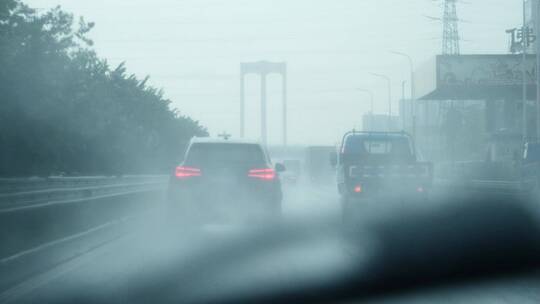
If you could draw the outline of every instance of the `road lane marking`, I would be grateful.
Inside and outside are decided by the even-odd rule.
[[[0,294],[0,303],[15,303],[24,296],[56,279],[57,279],[91,261],[95,260],[95,257],[103,253],[98,249],[103,249],[105,246],[128,236],[128,234],[124,234],[108,240],[90,248],[84,252],[78,254],[78,258],[73,258],[65,263],[59,265],[51,270],[37,275],[32,278],[21,283],[1,293]]]
[[[51,201],[44,203],[32,204],[19,207],[11,207],[0,209],[0,213],[8,213],[28,210],[58,205],[78,203],[79,202],[84,202],[102,199],[123,196],[140,193],[159,191],[164,190],[159,188],[157,189],[150,189],[127,191],[112,194],[102,195],[98,195],[90,197],[85,198],[71,199],[65,200]]]
[[[100,231],[118,224],[120,223],[124,223],[130,220],[132,216],[112,221],[84,231],[70,236],[52,241],[38,246],[31,249],[25,250],[0,260],[0,264],[3,265],[14,261],[22,257],[45,250],[56,245],[84,237],[96,232]]]

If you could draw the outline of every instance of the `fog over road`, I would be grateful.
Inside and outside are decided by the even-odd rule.
[[[0,303],[351,303],[540,303],[540,38],[540,0],[461,1],[457,0],[228,1],[222,0],[0,0],[0,273]]]
[[[132,220],[97,236],[86,236],[81,242],[91,241],[97,245],[45,271],[34,274],[3,290],[0,296],[1,303],[104,302],[146,303],[155,302],[208,302],[223,301],[236,294],[283,291],[304,286],[324,286],[325,283],[347,277],[351,269],[368,260],[378,246],[370,231],[370,226],[387,218],[413,210],[427,210],[435,206],[406,206],[401,203],[383,205],[368,201],[358,216],[357,228],[352,242],[341,224],[341,214],[338,196],[333,187],[285,187],[284,218],[278,223],[243,220],[187,227],[164,222],[162,209],[157,208],[143,217]],[[456,289],[439,289],[420,296],[413,295],[404,298],[416,302],[460,303],[474,299],[479,303],[492,303],[504,298],[507,303],[537,303],[540,296],[540,276],[530,277],[471,286],[464,285]],[[80,241],[60,248],[50,248],[43,251],[66,250],[76,251],[84,247]],[[95,242],[95,237],[102,238],[103,242]],[[396,303],[402,303],[402,297]]]

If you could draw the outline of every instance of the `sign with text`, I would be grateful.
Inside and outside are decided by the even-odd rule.
[[[522,59],[522,55],[464,55],[460,56],[437,56],[437,87],[452,86],[517,86],[523,84]],[[525,81],[530,85],[536,84],[536,55],[527,55],[525,63]]]
[[[505,31],[510,37],[510,52],[514,54],[523,52],[524,46],[526,50],[530,49],[532,45],[536,42],[536,36],[532,27],[526,27],[524,28],[519,28],[509,29]]]

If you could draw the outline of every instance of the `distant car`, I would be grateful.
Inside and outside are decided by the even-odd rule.
[[[312,186],[318,186],[316,187],[331,185],[335,178],[335,170],[330,165],[328,158],[330,154],[336,151],[336,147],[332,146],[311,146],[306,149],[304,169],[305,167],[305,174]]]
[[[281,163],[273,167],[266,151],[263,146],[255,142],[239,141],[205,138],[194,138],[190,143],[187,149],[184,160],[175,169],[171,175],[168,192],[169,202],[169,210],[175,215],[191,217],[203,216],[221,212],[237,214],[254,213],[270,216],[278,216],[281,212],[282,193],[279,173],[285,171],[285,167]]]

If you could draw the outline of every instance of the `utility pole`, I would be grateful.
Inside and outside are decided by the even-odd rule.
[[[266,86],[267,80],[267,74],[263,72],[260,76],[261,101],[261,122],[260,120],[261,126],[261,140],[266,147],[268,143],[267,136],[267,84]]]
[[[445,0],[444,6],[443,25],[443,42],[442,51],[443,55],[460,55],[460,38],[458,26],[458,20],[456,5],[457,0]]]
[[[407,81],[405,80],[403,80],[402,83],[402,103],[404,106],[406,98],[405,93],[405,89]],[[404,131],[406,127],[405,119],[405,115],[403,115],[402,120],[402,125]]]
[[[284,69],[283,73],[282,74],[282,126],[283,146],[287,148],[288,142],[288,107],[287,102],[288,104],[287,95],[288,97],[287,86],[287,69],[286,64],[283,69]]]
[[[522,42],[521,46],[522,50],[522,64],[521,62],[522,68],[521,70],[522,74],[522,142],[525,143],[528,137],[527,112],[527,91],[526,68],[527,46],[528,42],[526,12],[526,0],[522,0],[523,10],[523,14],[522,37]]]
[[[245,75],[241,71],[240,78],[240,138],[244,138],[245,136]]]
[[[540,0],[536,0],[533,4],[537,6],[533,8],[534,13],[532,14],[535,18],[535,22],[534,26],[535,28],[536,42],[535,40],[536,52],[536,84],[537,91],[536,100],[536,141],[539,142],[540,140],[540,41],[537,40],[540,39]]]

